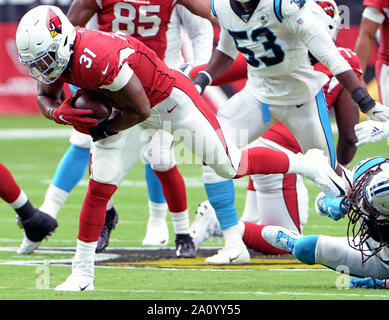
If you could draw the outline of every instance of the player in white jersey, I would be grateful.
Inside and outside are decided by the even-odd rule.
[[[310,265],[315,264],[321,264],[335,270],[354,276],[350,281],[350,286],[356,288],[389,288],[385,280],[389,278],[389,188],[389,158],[375,157],[360,162],[354,168],[350,176],[352,187],[347,196],[335,198],[325,197],[321,192],[316,200],[315,209],[320,215],[327,216],[335,220],[348,216],[347,237],[334,237],[322,235],[314,235],[302,236],[282,227],[268,226],[262,230],[262,235],[271,245],[283,250],[287,250],[302,262]]]
[[[312,147],[321,148],[329,158],[333,168],[337,168],[335,153],[326,103],[321,88],[329,80],[326,76],[314,70],[308,58],[308,51],[328,68],[346,90],[350,92],[362,111],[379,120],[387,118],[389,109],[372,99],[345,59],[341,56],[323,24],[315,17],[315,12],[323,12],[313,0],[235,0],[231,1],[215,0],[211,2],[212,14],[217,17],[221,30],[219,43],[207,66],[193,79],[200,92],[215,79],[224,73],[231,65],[239,52],[245,55],[248,65],[248,79],[244,88],[230,99],[218,113],[218,117],[227,130],[235,135],[232,139],[241,147],[257,138],[267,131],[271,125],[278,121],[282,122],[293,133],[300,145],[303,152]],[[205,260],[211,263],[227,263],[231,257],[244,256],[248,262],[248,252],[239,236],[237,217],[227,223],[224,221],[223,212],[219,213],[207,189],[208,198],[215,210],[226,241],[225,247],[216,255]],[[204,180],[214,185],[223,182],[209,167],[204,167]],[[212,188],[212,193],[219,197],[224,191]]]
[[[165,54],[165,61],[168,66],[179,69],[187,64],[196,65],[207,63],[212,53],[213,47],[213,27],[209,20],[203,18],[195,15],[181,5],[176,5],[171,17],[167,34],[167,48]],[[166,200],[163,194],[161,185],[153,170],[160,172],[164,172],[174,167],[176,163],[174,152],[174,136],[165,131],[159,129],[154,135],[151,141],[145,149],[144,157],[146,162],[145,171],[146,181],[148,185],[149,203],[149,217],[146,234],[142,244],[145,245],[167,245],[169,241],[169,232],[166,220],[167,210]]]

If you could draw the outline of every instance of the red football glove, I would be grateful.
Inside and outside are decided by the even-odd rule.
[[[93,127],[97,125],[97,119],[88,118],[87,115],[93,114],[93,110],[84,110],[76,109],[72,108],[71,103],[72,96],[70,96],[57,108],[51,109],[50,114],[52,118],[56,123],[66,125],[71,125],[84,128],[89,128]]]

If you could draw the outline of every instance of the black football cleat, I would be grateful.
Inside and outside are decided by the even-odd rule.
[[[112,209],[108,210],[106,213],[105,224],[99,238],[95,252],[99,253],[103,252],[108,245],[111,232],[115,227],[118,222],[118,214],[113,206]]]
[[[197,254],[194,243],[192,237],[188,234],[178,234],[177,233],[175,242],[176,244],[176,257],[192,258],[196,256]]]
[[[22,221],[23,220],[18,219],[18,223],[24,230],[26,237],[31,241],[36,242],[40,242],[47,237],[51,235],[52,232],[57,228],[58,224],[56,219],[45,213],[37,209],[34,209],[35,213],[31,217],[27,219]]]

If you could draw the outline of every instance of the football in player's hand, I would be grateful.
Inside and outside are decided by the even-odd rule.
[[[104,120],[108,119],[111,115],[113,102],[108,96],[101,92],[98,92],[85,89],[81,89],[76,92],[71,104],[73,108],[78,109],[82,109],[86,110],[89,109],[93,111],[93,114],[87,116],[96,119],[99,123]]]

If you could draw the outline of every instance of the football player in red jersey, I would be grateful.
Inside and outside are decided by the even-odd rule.
[[[77,0],[72,2],[67,15],[72,25],[84,26],[95,14],[97,18],[97,27],[99,31],[120,32],[132,36],[153,49],[160,59],[164,60],[167,47],[167,35],[168,27],[174,8],[178,4],[183,6],[194,14],[198,15],[210,20],[214,20],[211,15],[205,2],[194,3],[188,0],[170,0],[128,1],[124,2],[115,0]],[[150,168],[146,163],[146,179],[148,183],[148,189],[151,195],[150,175],[156,174],[161,183],[162,190],[170,212],[176,236],[176,252],[178,257],[191,257],[195,256],[194,244],[189,234],[190,223],[187,204],[186,190],[184,180],[178,169],[175,161],[173,144],[175,139],[165,131],[158,131],[145,152],[146,160],[150,162]],[[149,245],[166,245],[168,240],[168,229],[159,228],[160,224],[154,223],[152,215],[148,223],[147,232],[143,244]],[[159,216],[160,212],[159,208],[164,206],[152,201],[149,205],[151,214]],[[105,238],[109,238],[109,233],[105,229]],[[108,239],[104,239],[104,243],[108,244]],[[160,236],[156,235],[162,232]]]
[[[53,232],[57,226],[56,220],[49,215],[33,207],[27,196],[15,180],[11,173],[4,164],[0,163],[0,198],[9,204],[15,211],[18,216],[19,223],[24,229],[25,236],[32,241],[41,241]]]
[[[178,169],[174,158],[173,137],[165,131],[161,131],[154,135],[145,153],[145,161],[150,162],[145,165],[145,174],[150,198],[149,203],[150,216],[143,245],[167,245],[169,236],[167,225],[162,217],[166,216],[168,206],[171,215],[176,237],[176,251],[178,257],[191,257],[195,255],[193,242],[189,235],[189,216],[187,207],[185,183]],[[89,22],[93,21],[94,28],[104,31],[119,31],[137,38],[155,51],[160,59],[164,59],[167,46],[167,30],[171,15],[177,11],[176,1],[169,0],[137,1],[129,1],[125,2],[117,1],[76,0],[72,2],[68,12],[69,19],[72,24],[84,27]],[[41,209],[55,217],[61,207],[74,187],[83,176],[88,163],[91,141],[89,137],[73,129],[70,139],[71,145],[61,160],[50,186],[46,193]],[[118,215],[110,200],[107,209],[105,225],[99,239],[96,252],[101,252],[107,247],[111,232],[118,220]],[[202,29],[197,35],[203,35],[207,30],[212,37],[211,23],[205,20],[193,15],[192,22]],[[31,253],[40,243],[28,243],[25,239],[19,249],[25,253]],[[205,10],[198,6],[194,9],[190,1],[178,1],[179,4],[204,15]],[[207,35],[204,39],[212,45],[212,39]],[[211,52],[202,63],[208,61]],[[209,9],[205,15],[210,18]],[[72,165],[77,162],[77,169]],[[206,21],[209,25],[205,26]]]
[[[43,115],[59,123],[71,125],[93,137],[95,150],[92,154],[89,186],[80,214],[79,231],[75,257],[72,262],[72,274],[56,290],[74,291],[93,290],[95,248],[104,223],[107,204],[130,169],[138,161],[142,148],[147,142],[144,138],[145,129],[150,128],[167,130],[177,137],[182,137],[184,145],[220,175],[226,178],[239,178],[250,174],[298,173],[316,182],[326,195],[335,196],[344,193],[343,182],[331,168],[326,157],[318,150],[311,150],[304,155],[296,155],[261,147],[250,148],[242,151],[229,141],[216,116],[201,97],[192,81],[180,72],[169,68],[157,57],[156,53],[139,41],[128,35],[95,31],[73,26],[59,8],[52,6],[39,6],[26,13],[20,22],[16,34],[16,42],[20,61],[29,69],[31,76],[39,81],[37,101]],[[58,98],[65,82],[83,88],[104,92],[110,96],[117,105],[118,112],[113,118],[97,124],[96,120],[86,117],[92,110],[77,110],[70,107],[68,99],[61,103]],[[53,38],[48,25],[59,20],[61,26],[60,31]],[[48,12],[55,12],[54,19]]]
[[[154,50],[160,59],[164,59],[167,46],[167,41],[166,34],[172,13],[175,5],[178,4],[182,5],[194,14],[215,22],[215,18],[211,16],[211,12],[207,1],[175,0],[150,0],[146,1],[132,0],[123,2],[115,0],[77,0],[72,2],[67,15],[70,21],[75,25],[83,26],[91,19],[94,14],[97,14],[98,29],[101,31],[113,32],[121,32],[131,36],[141,41]]]
[[[365,7],[362,16],[359,34],[355,47],[355,51],[361,61],[362,69],[365,71],[371,55],[373,43],[375,42],[377,32],[379,32],[379,42],[378,55],[375,64],[375,72],[379,93],[379,98],[382,104],[389,103],[389,93],[386,89],[389,85],[389,0],[364,0],[363,4]],[[369,120],[362,122],[356,126],[356,131],[358,138],[358,145],[362,145],[371,142],[375,142],[389,136],[389,125],[381,122]]]

